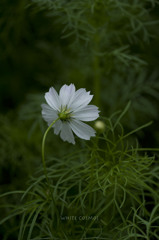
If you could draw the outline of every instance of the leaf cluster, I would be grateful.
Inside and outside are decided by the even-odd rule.
[[[148,154],[149,151],[158,151],[158,149],[142,149],[138,145],[134,146],[129,141],[130,136],[136,132],[149,125],[149,123],[129,133],[124,133],[123,127],[119,122],[129,108],[129,103],[124,111],[116,118],[105,118],[106,130],[103,136],[99,135],[79,151],[64,156],[60,158],[50,157],[47,162],[47,182],[41,166],[35,176],[30,180],[28,189],[23,192],[21,199],[21,205],[12,208],[10,214],[0,222],[2,223],[17,215],[21,215],[21,225],[19,231],[18,240],[25,239],[88,239],[94,237],[100,239],[134,239],[131,237],[139,237],[147,239],[151,236],[158,236],[157,218],[158,205],[152,207],[157,203],[159,198],[158,191],[158,168],[156,164],[156,158],[154,154]]]

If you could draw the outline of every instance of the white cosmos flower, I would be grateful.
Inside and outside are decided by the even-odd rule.
[[[56,91],[52,86],[49,90],[49,92],[45,93],[45,97],[47,104],[42,104],[42,115],[44,119],[48,124],[50,126],[51,123],[58,118],[60,119],[53,125],[55,135],[56,134],[57,136],[60,132],[60,137],[65,141],[75,144],[73,132],[81,139],[89,140],[91,136],[95,136],[95,130],[88,125],[81,121],[92,121],[98,118],[99,114],[98,107],[92,105],[88,105],[94,96],[89,94],[91,93],[86,91],[84,88],[82,88],[76,91],[74,84],[68,85],[63,85],[60,90],[59,96]]]

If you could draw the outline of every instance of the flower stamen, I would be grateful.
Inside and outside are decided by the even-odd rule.
[[[67,107],[63,107],[65,108],[61,109],[61,112],[58,113],[58,115],[60,119],[61,120],[65,121],[69,119],[70,119],[71,115],[70,113],[70,109],[67,109]]]

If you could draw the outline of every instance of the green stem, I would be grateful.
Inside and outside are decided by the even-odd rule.
[[[45,132],[43,137],[42,144],[42,159],[44,170],[45,175],[48,182],[47,172],[46,168],[45,155],[45,143],[46,137],[48,133],[51,128],[60,118],[58,118],[52,122]]]

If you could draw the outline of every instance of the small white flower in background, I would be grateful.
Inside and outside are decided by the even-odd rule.
[[[56,91],[52,86],[49,90],[45,95],[45,97],[47,104],[42,104],[42,115],[44,119],[48,124],[50,126],[51,123],[58,118],[60,118],[53,126],[55,135],[56,134],[57,136],[60,132],[60,137],[65,141],[75,144],[74,136],[72,130],[79,138],[87,140],[91,137],[95,136],[95,130],[88,125],[81,121],[91,121],[96,120],[99,116],[99,112],[98,108],[94,105],[88,105],[92,99],[94,95],[90,95],[90,92],[86,92],[86,90],[82,88],[76,91],[74,84],[68,85],[63,85],[60,90],[59,96]]]

